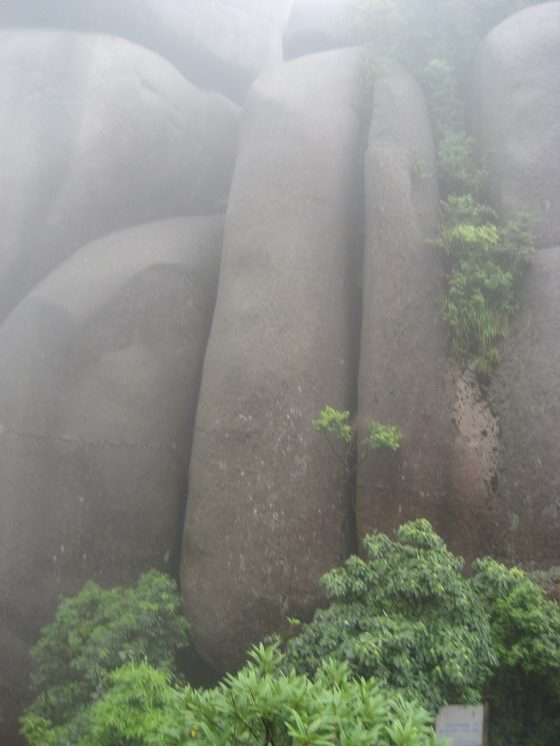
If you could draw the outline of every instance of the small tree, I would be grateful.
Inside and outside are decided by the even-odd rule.
[[[339,411],[327,405],[321,412],[318,420],[312,420],[312,424],[315,430],[323,434],[331,450],[342,465],[344,474],[344,483],[351,483],[355,474],[356,444],[356,435],[352,426],[349,422],[350,416],[349,410]],[[371,421],[367,424],[368,436],[362,440],[362,444],[370,451],[375,451],[384,448],[396,452],[400,447],[402,434],[397,427],[384,425],[378,422]]]

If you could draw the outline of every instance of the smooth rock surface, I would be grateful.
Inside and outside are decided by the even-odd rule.
[[[215,300],[222,243],[223,217],[164,220],[113,234],[84,247],[53,272],[25,298],[0,329],[0,626],[27,646],[35,641],[40,627],[50,619],[60,595],[71,596],[91,577],[103,586],[132,585],[140,573],[152,568],[169,570],[176,566],[187,485],[187,469],[203,358]]]
[[[294,0],[292,8],[284,34],[284,59],[290,59],[299,56],[338,47],[351,45],[350,37],[357,37],[352,25],[355,9],[354,5],[347,0]]]
[[[19,734],[19,717],[22,713],[23,705],[29,701],[29,677],[31,669],[31,660],[28,650],[28,645],[18,638],[17,634],[7,628],[0,616],[0,711],[2,715],[0,719],[0,743],[4,746],[25,746],[25,740]]]
[[[301,58],[265,73],[252,87],[244,111],[238,159],[230,196],[217,305],[204,366],[190,472],[181,577],[185,608],[197,650],[219,670],[239,667],[249,646],[285,624],[286,616],[307,617],[321,599],[319,576],[342,561],[352,548],[351,508],[349,496],[341,484],[341,468],[311,422],[327,404],[343,410],[350,405],[353,376],[353,329],[357,329],[356,288],[351,286],[350,272],[361,197],[360,126],[355,105],[359,92],[362,57],[360,50],[341,50]]]
[[[492,30],[480,47],[475,68],[471,113],[480,152],[487,160],[489,194],[492,204],[502,217],[510,218],[521,212],[530,212],[536,220],[535,229],[541,247],[560,244],[560,1],[542,3],[516,13]]]
[[[560,439],[557,432],[560,419],[560,326],[558,322],[560,309],[560,246],[538,251],[526,276],[520,299],[520,311],[509,338],[501,347],[501,361],[494,376],[490,390],[490,404],[500,420],[500,442],[503,466],[498,475],[497,494],[502,507],[501,554],[507,562],[528,563],[540,567],[560,564]]]
[[[219,91],[238,102],[243,99],[252,81],[265,69],[282,61],[282,33],[289,14],[292,0],[78,0],[3,0],[0,6],[0,26],[27,26],[114,34],[146,47],[164,57],[195,85]]]
[[[390,533],[405,521],[426,517],[454,550],[471,558],[491,550],[494,501],[489,484],[495,469],[496,427],[486,406],[479,400],[477,384],[468,372],[450,369],[446,352],[446,333],[441,320],[442,266],[435,247],[429,243],[438,227],[438,190],[434,176],[436,167],[430,121],[422,91],[409,74],[388,60],[379,62],[380,73],[375,79],[373,97],[374,102],[365,166],[366,242],[363,277],[363,311],[358,384],[358,458],[356,512],[358,541],[367,533],[382,531]],[[385,450],[371,452],[363,443],[370,420],[398,427],[403,434],[401,449],[395,453]]]
[[[220,211],[220,199],[227,196],[235,156],[239,108],[220,95],[203,93],[186,81],[169,63],[151,52],[116,37],[41,30],[11,30],[0,32],[0,160],[3,168],[0,183],[0,321],[31,288],[67,256],[88,241],[140,222],[175,216]]]

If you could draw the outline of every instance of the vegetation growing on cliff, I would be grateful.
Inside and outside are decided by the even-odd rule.
[[[529,218],[523,214],[501,226],[494,212],[489,208],[475,201],[470,193],[462,196],[452,195],[442,205],[443,223],[439,237],[435,243],[442,249],[447,266],[448,291],[443,304],[443,317],[449,329],[451,354],[458,359],[474,359],[476,371],[483,377],[487,377],[498,358],[496,342],[507,335],[510,318],[518,308],[516,289],[518,282],[533,251],[532,238],[529,232]]]
[[[335,440],[350,446],[355,442],[356,435],[352,427],[349,423],[350,413],[346,410],[341,412],[327,405],[321,412],[318,419],[311,422],[316,431],[324,434],[331,448],[337,453],[329,436],[333,436]],[[383,448],[394,451],[399,450],[402,434],[397,427],[383,424],[375,421],[370,421],[367,425],[368,435],[362,442],[369,450],[373,451]]]
[[[356,0],[356,25],[372,50],[372,59],[379,60],[381,55],[389,55],[409,68],[424,86],[431,112],[437,148],[438,179],[442,197],[442,230],[436,243],[444,252],[448,288],[443,304],[443,317],[449,331],[451,356],[464,360],[471,360],[482,377],[487,376],[498,357],[496,342],[508,333],[509,320],[517,307],[517,286],[533,247],[528,217],[521,215],[516,220],[501,224],[493,210],[486,205],[484,195],[485,174],[483,165],[477,163],[473,141],[466,131],[464,97],[461,92],[464,79],[478,45],[488,31],[507,16],[533,3],[528,0],[415,0]]]
[[[318,419],[311,421],[315,431],[323,434],[331,450],[342,465],[344,474],[343,479],[345,483],[351,482],[355,475],[356,443],[356,433],[350,422],[350,412],[346,410],[342,411],[326,406],[320,413]],[[400,448],[402,434],[396,426],[387,425],[371,420],[367,425],[367,436],[360,442],[370,451],[376,451],[380,449],[396,451]]]
[[[491,746],[542,746],[554,743],[560,728],[560,607],[519,569],[509,569],[487,557],[474,563],[475,574],[467,580],[462,573],[463,560],[451,554],[426,520],[401,525],[394,541],[382,533],[365,538],[369,560],[353,557],[322,579],[332,602],[281,649],[278,643],[253,647],[248,664],[237,674],[229,674],[214,688],[201,691],[183,683],[173,667],[175,646],[184,644],[184,627],[173,582],[154,572],[140,579],[137,589],[103,591],[90,582],[76,598],[62,602],[54,622],[46,628],[33,653],[40,667],[35,680],[38,696],[21,722],[29,746],[183,746],[187,744],[271,746],[437,746],[430,724],[432,716],[443,702],[490,701]]]

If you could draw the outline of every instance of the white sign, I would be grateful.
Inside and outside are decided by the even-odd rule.
[[[450,746],[484,746],[484,705],[466,706],[452,705],[441,709],[436,721],[436,733],[439,737],[451,739]]]

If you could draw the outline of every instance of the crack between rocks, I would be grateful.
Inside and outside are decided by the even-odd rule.
[[[22,438],[27,438],[39,441],[47,441],[58,442],[88,447],[89,446],[106,448],[121,447],[137,450],[146,450],[162,452],[178,452],[178,446],[175,444],[168,445],[144,443],[135,443],[124,441],[86,440],[75,438],[69,436],[42,434],[18,431],[14,429],[8,429],[0,425],[0,436],[5,435],[11,435]]]

